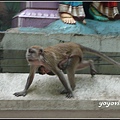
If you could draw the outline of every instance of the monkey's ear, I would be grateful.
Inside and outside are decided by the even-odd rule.
[[[40,48],[39,50],[39,54],[43,54],[44,50],[43,52],[43,48]]]

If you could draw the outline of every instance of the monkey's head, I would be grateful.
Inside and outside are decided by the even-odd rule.
[[[31,46],[31,47],[27,49],[26,53],[26,57],[27,61],[31,64],[31,63],[40,62],[41,59],[42,61],[43,57],[43,52],[44,52],[42,47],[38,46]]]

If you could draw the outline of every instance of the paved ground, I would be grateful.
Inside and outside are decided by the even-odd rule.
[[[97,75],[93,78],[91,78],[91,76],[87,74],[76,74],[76,88],[74,92],[75,96],[75,98],[68,99],[63,95],[59,94],[60,90],[64,88],[56,76],[41,75],[37,74],[36,75],[32,84],[29,89],[28,94],[24,97],[16,97],[12,94],[15,92],[23,90],[24,87],[26,83],[26,80],[28,76],[28,74],[14,73],[1,73],[0,76],[0,85],[1,83],[0,90],[0,110],[120,110],[120,102],[119,104],[120,96],[120,75]]]

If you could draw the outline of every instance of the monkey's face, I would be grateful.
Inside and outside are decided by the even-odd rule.
[[[33,46],[29,48],[28,48],[26,52],[26,58],[29,63],[32,63],[30,64],[37,62],[35,63],[39,62],[38,63],[43,59],[43,49],[39,46]]]

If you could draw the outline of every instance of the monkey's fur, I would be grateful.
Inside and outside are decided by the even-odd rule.
[[[15,96],[25,96],[27,93],[27,91],[33,80],[35,73],[40,66],[42,65],[47,70],[46,74],[48,72],[52,72],[57,75],[61,82],[65,88],[61,93],[66,93],[66,97],[70,98],[73,97],[74,97],[73,92],[75,85],[74,75],[76,70],[79,70],[88,67],[90,67],[90,72],[92,76],[95,75],[96,72],[93,61],[92,60],[88,60],[88,61],[83,60],[83,56],[84,52],[86,52],[94,54],[101,57],[102,58],[111,63],[120,67],[120,63],[119,63],[115,61],[109,57],[102,53],[87,47],[85,47],[79,44],[71,42],[65,42],[67,43],[62,43],[52,46],[44,48],[44,49],[40,46],[31,46],[31,47],[27,49],[26,56],[26,58],[30,66],[30,71],[29,76],[28,76],[26,85],[23,91],[14,93]],[[65,60],[70,59],[69,64],[66,69],[66,74],[67,72],[68,79],[66,79],[63,72],[58,66],[59,63],[60,65],[60,62]],[[64,64],[64,63],[65,62],[61,63]]]
[[[63,70],[67,70],[65,69],[69,66],[71,59],[72,58],[67,58],[65,59],[58,64],[58,66],[61,70],[65,71]],[[38,73],[43,75],[46,74],[51,75],[55,75],[52,71],[48,71],[46,67],[45,69],[45,66],[41,65],[38,69]]]

